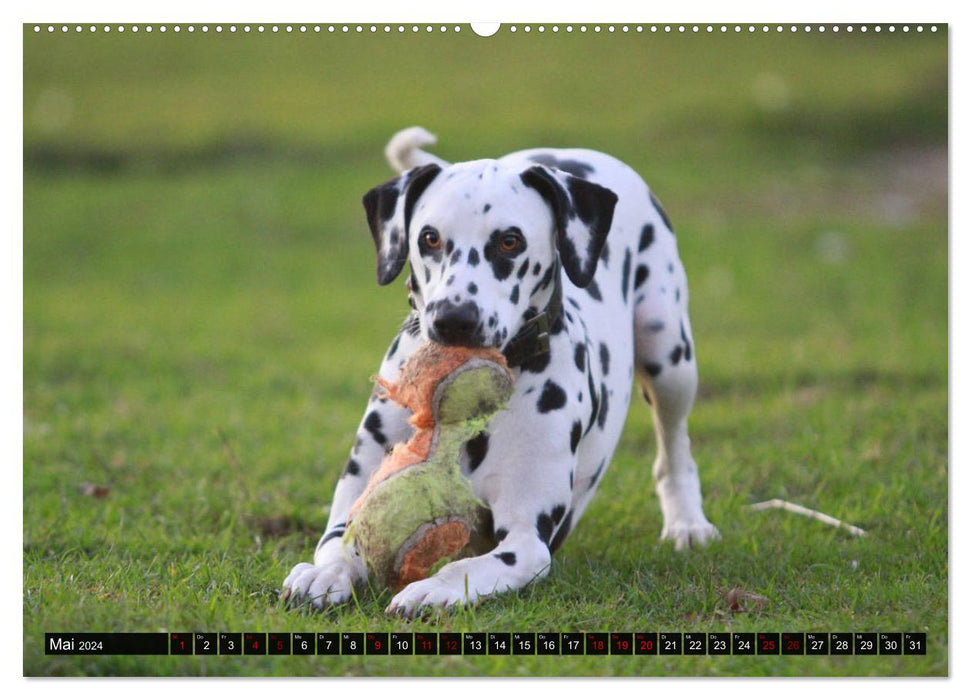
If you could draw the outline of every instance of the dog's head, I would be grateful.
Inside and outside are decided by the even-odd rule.
[[[574,284],[584,288],[592,279],[611,223],[617,198],[610,190],[556,169],[539,165],[515,170],[496,161],[486,160],[451,165],[444,169],[436,165],[421,166],[367,192],[363,201],[376,249],[378,283],[387,285],[397,277],[408,260],[411,264],[409,287],[424,337],[443,344],[502,348],[527,320],[544,308],[552,293],[554,277],[560,264]]]

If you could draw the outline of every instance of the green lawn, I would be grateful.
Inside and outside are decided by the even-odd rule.
[[[222,35],[24,33],[24,673],[28,675],[944,675],[948,674],[947,32],[903,35],[511,35],[477,38],[465,26],[459,35]],[[407,309],[402,287],[378,288],[360,196],[390,176],[381,149],[396,128],[419,123],[440,135],[439,155],[458,161],[539,145],[581,145],[609,151],[639,170],[666,203],[691,282],[692,319],[703,381],[691,428],[708,511],[724,541],[685,556],[656,541],[662,524],[649,475],[655,444],[647,407],[638,403],[597,497],[543,582],[440,619],[406,622],[382,614],[390,594],[364,592],[347,608],[314,615],[280,605],[277,590],[293,564],[310,558],[382,353]],[[924,657],[316,657],[56,657],[43,654],[44,631],[915,631],[928,633]],[[782,497],[866,528],[864,539],[782,511],[751,512],[747,504]],[[767,599],[759,608],[732,612],[726,592],[736,586]],[[103,498],[85,494],[85,483],[108,489]]]

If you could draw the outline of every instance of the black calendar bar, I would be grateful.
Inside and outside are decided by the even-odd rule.
[[[169,655],[169,633],[45,633],[45,653],[49,655]]]
[[[239,633],[217,632],[125,633],[45,633],[45,655],[184,655],[188,656],[349,655],[384,657],[396,655],[568,656],[573,655],[615,656],[702,655],[771,656],[801,656],[838,655],[859,657],[927,655],[927,634],[912,632],[634,632],[415,632]]]

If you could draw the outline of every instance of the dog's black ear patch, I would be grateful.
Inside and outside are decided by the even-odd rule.
[[[562,160],[549,153],[542,153],[530,157],[529,160],[533,162],[560,170],[579,178],[585,179],[590,175],[594,173],[594,168],[587,163],[577,160],[568,159]]]
[[[553,216],[557,247],[563,267],[571,281],[579,287],[586,287],[592,280],[611,225],[617,197],[612,191],[595,183],[555,170],[540,166],[534,166],[523,172],[521,178],[525,185],[536,190],[550,206]]]
[[[400,176],[368,191],[363,198],[367,221],[377,251],[377,278],[380,285],[387,285],[399,275],[408,257],[408,230],[414,207],[421,195],[441,171],[440,165],[428,164],[408,171]]]

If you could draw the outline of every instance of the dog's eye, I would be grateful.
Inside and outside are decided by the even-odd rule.
[[[504,233],[499,240],[499,247],[502,252],[507,253],[511,253],[519,251],[522,248],[523,240],[520,235],[513,233]]]
[[[426,228],[421,233],[421,238],[424,244],[430,249],[437,249],[441,247],[442,243],[440,234],[434,228]]]

